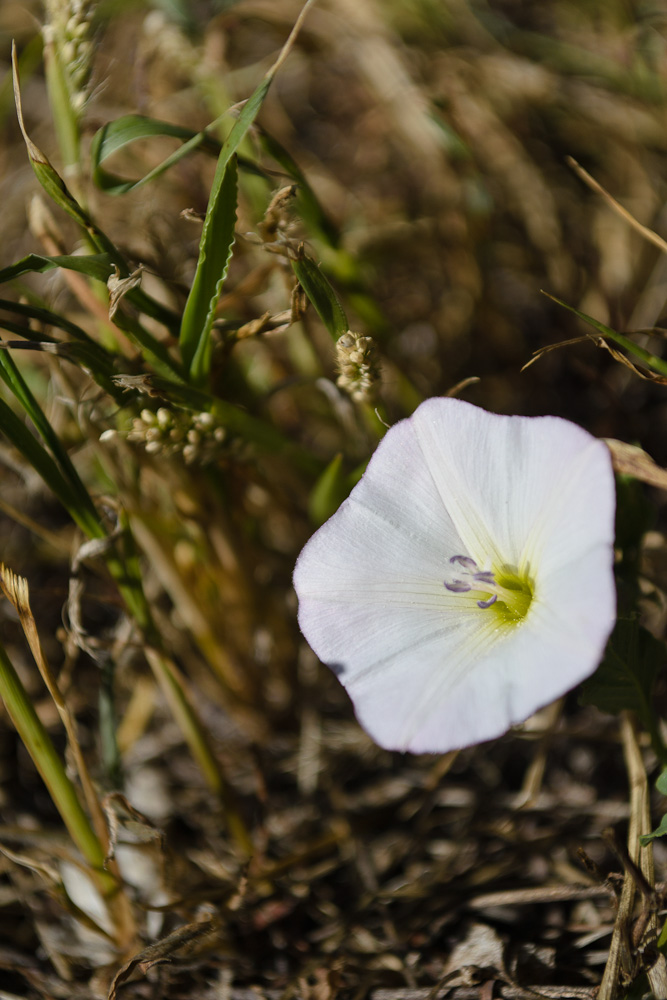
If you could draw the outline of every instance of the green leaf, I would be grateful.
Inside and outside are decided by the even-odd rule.
[[[53,492],[83,531],[88,535],[92,527],[87,513],[82,516],[79,503],[70,486],[61,473],[52,457],[33,435],[25,424],[13,411],[4,400],[0,397],[0,432],[4,433],[13,446],[23,455]],[[94,537],[99,537],[102,530],[97,521],[97,529],[94,533]]]
[[[185,308],[179,339],[185,368],[189,369],[193,385],[203,385],[208,377],[210,362],[210,332],[228,261],[231,243],[225,248],[224,237],[219,239],[216,230],[221,218],[229,222],[229,200],[232,187],[234,192],[234,217],[236,208],[236,165],[232,160],[261,107],[272,81],[270,72],[260,83],[244,106],[221,149],[210,195],[200,243],[198,263],[193,284]]]
[[[311,522],[318,527],[332,516],[349,493],[348,479],[343,472],[343,453],[338,453],[329,464],[317,481],[310,495],[308,506],[308,511]]]
[[[653,840],[666,835],[667,833],[667,814],[665,814],[657,828],[649,834],[640,836],[640,842],[642,846],[645,846]]]
[[[291,262],[295,274],[306,295],[316,310],[324,325],[335,341],[350,329],[345,312],[328,280],[313,260],[304,256]]]
[[[652,692],[655,680],[666,659],[665,646],[634,620],[621,619],[617,623],[607,646],[604,659],[593,676],[584,683],[581,692],[581,702],[613,714],[626,710],[635,712],[649,732],[654,733],[656,725],[652,709]]]
[[[164,121],[139,115],[127,115],[106,124],[95,134],[91,146],[92,177],[98,187],[110,195],[123,195],[157,178],[182,159],[193,152],[198,151],[218,157],[223,145],[211,134],[219,125],[227,112],[200,131],[196,131]],[[125,179],[103,169],[102,164],[117,151],[139,140],[157,137],[177,138],[183,144],[146,174],[135,180]],[[268,177],[267,172],[246,158],[239,156],[238,163],[240,169],[262,177]]]
[[[18,262],[0,271],[0,283],[11,280],[30,272],[43,272],[56,267],[61,267],[81,273],[105,283],[114,271],[115,261],[109,254],[100,254],[84,256],[70,255],[49,257],[35,254],[31,254]],[[141,349],[145,358],[161,375],[182,378],[183,374],[179,365],[171,356],[166,346],[143,328],[139,322],[119,310],[114,317],[114,324],[128,334]],[[140,293],[140,289],[134,289],[128,293],[128,299],[133,299],[133,293]],[[135,301],[145,301],[138,297]]]
[[[86,524],[86,532],[101,533],[97,511],[66,450],[28,386],[8,351],[0,349],[0,376],[23,408],[54,457],[67,484],[71,500],[70,512],[79,524]]]
[[[656,788],[659,793],[664,796],[667,796],[667,768],[665,768],[658,777],[656,781]]]
[[[87,255],[88,256],[72,255],[47,256],[35,254],[29,254],[14,264],[0,270],[0,283],[12,280],[27,273],[42,273],[51,269],[59,267],[85,274],[105,283],[113,272],[114,258],[106,253]]]
[[[649,834],[640,836],[640,842],[643,847],[655,839],[667,835],[667,814],[665,814],[657,828]]]
[[[0,309],[33,319],[37,320],[41,323],[58,328],[69,334],[74,339],[94,346],[101,351],[104,351],[90,335],[75,323],[46,308],[27,303],[18,303],[11,300],[0,299]],[[27,334],[33,339],[39,339],[34,330],[28,329]],[[55,338],[42,334],[43,339],[55,342]]]
[[[183,315],[179,340],[184,364],[193,385],[201,386],[206,384],[210,369],[211,345],[210,336],[219,299],[230,262],[235,233],[237,198],[237,181],[236,160],[233,156],[228,162],[222,175],[221,182],[211,193],[202,235],[196,272]]]
[[[208,130],[217,126],[219,119],[199,132],[166,122],[139,115],[127,115],[106,124],[95,134],[91,146],[92,177],[96,185],[109,194],[120,195],[131,191],[156,178],[195,149],[200,149],[218,156],[221,145],[210,136]],[[115,152],[139,140],[157,137],[168,137],[180,140],[182,145],[159,164],[138,180],[126,180],[104,170],[101,165]]]

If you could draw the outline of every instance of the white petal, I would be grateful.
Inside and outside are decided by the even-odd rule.
[[[444,575],[451,555],[463,553],[463,545],[442,502],[416,440],[414,424],[406,419],[395,426],[380,443],[362,479],[334,516],[310,540],[297,561],[294,579],[300,597],[347,592],[351,584],[356,593],[389,586],[393,580],[403,590],[406,584],[430,585],[435,593],[442,592]]]
[[[588,506],[590,515],[578,524],[579,536],[573,536],[574,550],[586,532],[594,532],[593,544],[600,538],[597,528],[602,527],[605,541],[613,529],[614,492],[610,458],[607,447],[574,424],[556,417],[527,418],[492,414],[456,399],[432,399],[421,405],[411,419],[422,451],[443,502],[468,551],[480,564],[488,557],[518,567],[525,557],[524,548],[534,532],[539,535],[549,511],[562,519],[568,516],[568,506],[575,500],[577,519]],[[548,526],[541,534],[547,539],[554,537]],[[528,555],[540,557],[541,549]],[[604,510],[599,511],[598,492]]]

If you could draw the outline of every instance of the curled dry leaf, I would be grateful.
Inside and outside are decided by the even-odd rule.
[[[114,273],[109,278],[107,282],[107,286],[109,293],[109,319],[113,319],[120,304],[124,296],[130,291],[141,283],[144,266],[141,265],[127,277],[122,277],[117,266],[114,265]]]
[[[652,458],[639,447],[614,439],[604,439],[611,453],[614,471],[618,474],[627,475],[660,489],[667,490],[667,471],[656,464]]]
[[[146,947],[122,967],[114,978],[108,996],[108,1000],[116,1000],[119,988],[131,978],[135,972],[144,974],[157,965],[178,961],[186,961],[218,945],[223,923],[216,913],[206,915],[203,919],[183,925],[164,938]]]

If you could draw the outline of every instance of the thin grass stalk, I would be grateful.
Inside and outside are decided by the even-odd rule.
[[[139,561],[126,517],[122,516],[122,522],[128,549],[123,558],[113,549],[105,557],[107,566],[117,585],[125,603],[142,632],[146,643],[145,656],[192,754],[199,766],[210,790],[219,797],[225,806],[230,833],[244,854],[249,855],[253,853],[252,841],[235,805],[233,792],[227,783],[209,745],[207,734],[187,694],[183,680],[170,658],[164,653],[162,638],[155,624],[141,582]]]
[[[236,806],[234,795],[224,779],[220,768],[212,753],[204,730],[185,691],[183,680],[172,661],[156,649],[146,648],[145,653],[146,657],[175,718],[210,788],[220,799],[223,804],[230,834],[244,855],[250,857],[254,852],[253,842]]]

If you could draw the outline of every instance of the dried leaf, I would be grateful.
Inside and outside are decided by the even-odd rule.
[[[102,807],[106,816],[109,828],[109,850],[105,863],[109,861],[114,857],[120,831],[124,829],[130,834],[134,842],[145,844],[152,844],[157,847],[161,862],[165,859],[165,839],[163,831],[155,827],[146,816],[132,806],[125,796],[119,792],[114,792],[105,796],[102,802]]]
[[[667,470],[657,465],[651,457],[639,447],[614,439],[604,439],[611,453],[614,471],[618,474],[631,476],[636,479],[647,484],[667,491]]]
[[[118,267],[114,265],[114,273],[107,279],[107,287],[109,291],[109,319],[113,319],[118,308],[124,296],[134,288],[140,285],[144,268],[142,264],[127,277],[121,277]]]
[[[178,961],[188,960],[214,947],[219,941],[222,929],[222,921],[216,913],[203,919],[181,926],[166,937],[146,947],[123,966],[115,976],[108,994],[108,1000],[116,1000],[119,988],[136,972],[144,974],[156,965]]]

